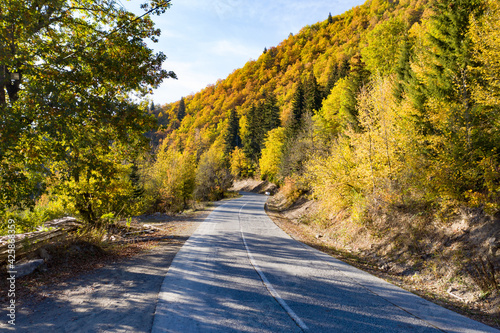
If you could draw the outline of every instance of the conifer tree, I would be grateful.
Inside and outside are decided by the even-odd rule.
[[[480,6],[480,1],[476,0],[443,0],[435,3],[434,9],[436,13],[431,19],[431,29],[428,35],[428,39],[432,47],[428,54],[431,59],[430,66],[430,71],[427,72],[427,78],[432,81],[426,86],[430,93],[448,101],[462,101],[462,103],[469,103],[466,99],[471,98],[466,87],[470,80],[470,75],[467,68],[472,64],[472,51],[470,37],[466,36],[470,25],[470,14],[477,12]]]
[[[332,66],[332,67],[329,74],[326,86],[324,93],[324,98],[328,97],[332,89],[339,78],[339,66],[337,63]]]
[[[410,54],[411,45],[406,37],[404,42],[401,47],[401,50],[396,69],[397,80],[396,82],[394,94],[397,99],[401,100],[405,91],[407,86],[411,79]]]
[[[277,104],[277,100],[275,94],[271,93],[266,96],[264,103],[262,107],[264,131],[264,135],[269,131],[279,126],[280,124],[280,110]]]
[[[342,63],[339,65],[338,72],[338,79],[346,77],[349,74],[350,70],[350,64],[348,59],[343,59]]]
[[[144,193],[144,187],[142,183],[141,185],[140,178],[137,165],[134,162],[134,164],[132,164],[129,177],[133,188],[133,192],[132,194],[134,198],[138,198],[142,196]]]
[[[227,135],[225,139],[226,146],[225,149],[226,154],[229,154],[236,147],[241,147],[241,140],[239,132],[239,118],[237,114],[235,109],[231,109],[228,120],[228,126]]]
[[[435,14],[431,19],[431,29],[427,37],[431,47],[427,55],[430,59],[429,66],[425,74],[425,87],[429,95],[438,101],[454,105],[452,109],[455,114],[447,119],[453,122],[447,124],[453,127],[446,130],[454,131],[460,128],[465,128],[466,144],[470,149],[470,141],[471,113],[473,105],[470,89],[473,79],[469,69],[472,64],[472,44],[470,38],[467,34],[470,24],[470,13],[478,13],[481,3],[477,0],[462,0],[458,1],[442,0],[435,3]]]
[[[184,98],[182,97],[179,103],[179,105],[177,113],[179,122],[183,122],[182,121],[186,114],[186,108]]]
[[[243,144],[243,149],[246,157],[252,161],[257,162],[260,156],[261,146],[261,142],[263,137],[262,132],[262,122],[259,111],[260,108],[257,108],[254,104],[250,109],[247,115],[248,125],[247,130],[247,134],[245,138],[245,142]]]
[[[479,0],[442,0],[435,3],[434,8],[435,15],[430,18],[430,28],[426,37],[427,47],[423,54],[425,65],[422,77],[423,86],[428,97],[425,107],[430,127],[430,132],[433,136],[428,149],[434,154],[435,158],[433,162],[440,171],[436,173],[436,183],[440,186],[436,190],[441,195],[445,194],[455,198],[463,198],[464,194],[470,191],[482,190],[481,171],[477,170],[477,163],[482,160],[485,153],[484,142],[478,142],[483,135],[477,126],[480,122],[481,116],[471,96],[471,88],[473,84],[473,76],[470,69],[473,64],[472,50],[472,43],[468,34],[471,17],[480,14],[481,4]]]
[[[304,91],[304,106],[305,112],[309,112],[312,115],[321,108],[322,96],[320,87],[318,85],[316,78],[312,72],[305,84]]]
[[[303,85],[301,80],[299,80],[298,84],[293,97],[292,104],[292,117],[289,122],[288,127],[291,131],[291,135],[295,135],[300,128],[303,114],[305,113],[306,106]]]
[[[357,96],[361,90],[364,85],[368,83],[370,74],[365,68],[365,66],[359,54],[358,54],[352,58],[351,67],[348,77],[348,83],[347,88],[345,91],[345,101],[343,101],[343,107],[345,115],[354,121],[350,124],[356,128],[358,126],[357,115],[358,117],[357,102]]]
[[[328,16],[328,24],[332,24],[333,22],[333,18],[331,14],[331,11]]]

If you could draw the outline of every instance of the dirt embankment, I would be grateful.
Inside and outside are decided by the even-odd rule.
[[[353,222],[347,214],[339,214],[328,219],[321,217],[319,204],[302,196],[294,202],[289,202],[285,195],[268,183],[254,180],[235,182],[234,190],[262,192],[262,188],[272,188],[276,194],[270,197],[267,206],[268,213],[276,224],[296,239],[370,272],[401,287],[446,307],[494,327],[500,328],[500,297],[498,288],[500,283],[500,220],[486,214],[481,209],[462,209],[448,216],[446,220],[438,218],[434,212],[417,207],[412,211],[400,209],[385,211],[381,207],[370,208],[366,219],[370,222],[360,223]]]

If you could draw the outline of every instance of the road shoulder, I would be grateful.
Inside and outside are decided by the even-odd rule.
[[[19,281],[19,306],[17,312],[15,330],[27,332],[72,332],[76,331],[97,332],[111,331],[116,332],[150,332],[160,287],[176,254],[190,236],[219,203],[215,203],[213,207],[170,222],[175,225],[172,234],[173,238],[158,241],[147,250],[133,256],[102,263],[100,268],[82,273],[65,280],[57,279],[52,283],[47,283],[38,287],[36,298],[21,290],[28,290],[29,280]],[[0,330],[12,328],[3,321],[0,325]]]

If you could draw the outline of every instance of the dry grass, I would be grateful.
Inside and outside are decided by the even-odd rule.
[[[341,212],[328,219],[322,218],[316,203],[302,198],[290,207],[284,194],[278,193],[269,200],[267,205],[268,213],[275,223],[294,238],[432,301],[474,319],[500,329],[500,296],[498,290],[499,268],[497,243],[500,239],[500,227],[498,222],[478,211],[460,211],[445,222],[441,222],[431,213],[416,206],[414,210],[394,209],[390,211],[379,208],[369,210],[368,221],[363,224],[352,220],[346,212]]]
[[[41,267],[32,274],[16,279],[16,299],[19,303],[30,302],[38,302],[49,296],[44,291],[50,285],[65,285],[66,281],[105,266],[146,252],[159,245],[159,243],[177,245],[185,241],[216,205],[199,204],[196,209],[174,216],[159,214],[138,217],[130,221],[121,221],[109,227],[107,232],[99,231],[93,231],[82,233],[74,233],[61,241],[44,245],[43,249],[51,256]],[[7,282],[4,271],[0,275],[0,302],[7,302]],[[40,248],[29,255],[26,259],[40,258]],[[141,233],[140,230],[154,229],[154,233]]]

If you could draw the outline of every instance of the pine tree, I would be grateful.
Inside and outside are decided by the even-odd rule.
[[[342,63],[343,64],[339,65],[338,74],[338,79],[346,77],[349,74],[350,70],[350,64],[348,60],[349,59],[343,59]]]
[[[243,144],[243,149],[246,157],[250,160],[257,163],[260,156],[261,148],[261,144],[263,139],[262,130],[263,132],[262,123],[262,119],[259,108],[258,109],[254,104],[250,109],[247,115],[248,124],[247,131],[248,132],[245,138],[245,142]]]
[[[434,154],[433,162],[440,171],[436,173],[436,182],[440,187],[438,191],[439,195],[447,195],[460,199],[470,191],[484,191],[482,173],[477,166],[484,157],[482,134],[480,129],[481,116],[471,96],[471,90],[474,80],[470,69],[473,65],[472,48],[469,31],[471,17],[480,14],[481,2],[477,0],[442,0],[435,3],[434,8],[435,15],[430,19],[430,29],[426,37],[427,48],[422,52],[426,65],[423,71],[423,86],[428,97],[425,107],[429,121],[430,130],[433,137],[429,144],[428,150]]]
[[[429,50],[427,55],[430,59],[429,66],[426,72],[426,91],[436,100],[450,105],[453,113],[445,122],[441,122],[440,128],[443,124],[448,123],[448,128],[443,130],[458,133],[461,128],[465,128],[465,135],[466,145],[470,150],[471,140],[471,127],[472,123],[471,114],[473,103],[470,89],[472,85],[473,79],[469,69],[473,65],[472,50],[472,43],[468,35],[471,13],[478,14],[482,5],[479,0],[443,0],[435,3],[435,11],[436,15],[431,18],[431,29],[428,35],[428,40],[432,46]]]
[[[235,109],[231,109],[228,119],[228,126],[227,135],[225,139],[226,146],[225,149],[226,154],[229,154],[236,147],[241,147],[241,140],[239,132],[239,118],[237,114]]]
[[[316,78],[312,72],[305,84],[304,91],[304,102],[305,112],[309,112],[312,115],[321,108],[322,99],[322,95],[320,87],[318,86]]]
[[[348,85],[345,96],[346,100],[343,105],[346,115],[348,114],[350,119],[351,118],[354,122],[350,124],[357,128],[358,124],[357,117],[358,117],[357,102],[357,96],[365,84],[368,84],[369,80],[370,73],[365,69],[365,65],[362,60],[360,55],[358,54],[352,58],[351,64],[351,68],[349,74],[348,81]]]
[[[427,87],[430,93],[448,101],[460,101],[464,104],[470,104],[470,95],[467,87],[471,80],[468,68],[472,63],[472,45],[470,38],[467,34],[470,24],[470,13],[477,13],[480,8],[480,0],[443,0],[435,3],[434,9],[436,14],[431,19],[431,30],[428,35],[428,39],[433,48],[429,51],[429,55],[432,60],[429,64],[432,70],[427,73],[428,78],[432,81]]]
[[[419,113],[413,115],[413,119],[423,135],[431,134],[432,130],[431,127],[425,116],[425,105],[427,98],[424,88],[417,78],[415,72],[411,69],[412,53],[412,43],[405,37],[405,41],[402,45],[400,55],[396,69],[397,80],[396,80],[393,94],[400,103],[405,97],[410,101],[412,106]]]
[[[288,127],[291,131],[291,135],[295,135],[300,128],[301,127],[302,117],[305,112],[306,106],[305,101],[304,90],[303,86],[302,81],[299,80],[298,84],[293,97],[292,104],[292,117],[289,122]]]
[[[133,194],[132,194],[134,198],[138,198],[142,196],[144,193],[144,188],[143,184],[141,184],[140,180],[140,176],[138,170],[137,164],[133,164],[131,167],[129,178],[131,182],[133,190]]]
[[[333,22],[333,18],[331,14],[331,11],[328,16],[328,24],[332,24]]]
[[[182,97],[179,103],[179,105],[177,113],[178,118],[179,122],[183,122],[182,121],[186,114],[186,108],[184,98]]]
[[[275,95],[272,93],[266,96],[263,106],[263,116],[264,134],[280,125],[280,110],[277,104],[277,100]]]
[[[324,98],[328,97],[332,89],[339,78],[339,66],[337,63],[332,66],[332,67],[329,74],[326,86],[324,93]]]
[[[396,69],[397,80],[396,82],[394,94],[397,99],[401,100],[405,91],[407,86],[411,79],[410,52],[411,46],[407,38],[405,38],[405,42],[402,44],[400,56],[398,62]]]

